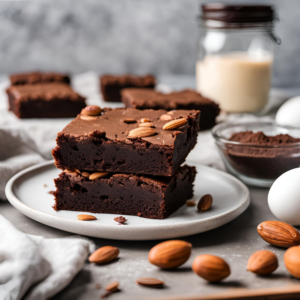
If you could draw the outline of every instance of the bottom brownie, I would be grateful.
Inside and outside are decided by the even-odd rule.
[[[161,219],[165,218],[174,212],[193,196],[193,184],[196,173],[195,167],[190,167],[185,165],[179,168],[177,172],[171,177],[153,177],[140,175],[120,174],[112,174],[105,178],[100,178],[95,180],[91,180],[75,172],[69,172],[63,171],[55,181],[56,189],[54,193],[55,199],[54,210],[61,210],[82,211],[94,213],[105,213],[131,215],[135,215],[146,218]]]

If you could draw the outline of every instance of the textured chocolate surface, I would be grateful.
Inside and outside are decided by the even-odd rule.
[[[17,85],[9,87],[7,91],[9,102],[10,110],[14,112],[19,118],[35,118],[75,117],[85,106],[85,98],[74,92],[69,85],[61,83],[41,83],[32,85],[29,84],[25,85]]]
[[[163,127],[168,121],[163,121],[159,119],[163,114],[167,114],[165,110],[144,110],[144,111],[133,109],[105,109],[103,115],[86,120],[80,115],[68,125],[58,135],[57,140],[57,146],[52,153],[55,159],[57,167],[63,169],[72,169],[76,168],[93,171],[104,171],[125,173],[144,174],[164,176],[171,176],[184,161],[188,154],[195,145],[197,139],[197,135],[199,118],[199,111],[190,111],[184,110],[171,112],[171,116],[175,119],[182,118],[187,118],[187,124],[181,128],[170,130],[164,130]],[[156,134],[152,136],[140,138],[126,138],[131,130],[139,127],[139,123],[142,118],[148,118],[155,127]],[[129,118],[136,120],[136,123],[127,124],[123,121]]]
[[[127,108],[148,109],[182,110],[185,109],[189,110],[192,109],[201,110],[200,126],[200,130],[208,129],[214,126],[216,117],[219,115],[220,110],[218,104],[205,97],[193,90],[183,90],[183,91],[166,94],[158,92],[152,89],[141,89],[130,88],[126,89],[123,89],[121,93],[123,102]]]
[[[106,213],[126,215],[136,215],[141,217],[159,219],[165,218],[174,212],[184,204],[187,200],[193,196],[193,184],[195,177],[196,171],[194,167],[184,166],[178,169],[174,176],[168,178],[152,177],[140,175],[122,174],[111,174],[107,178],[103,178],[92,181],[78,174],[64,172],[60,173],[59,178],[55,179],[56,191],[54,192],[55,200],[54,210],[63,210],[82,211],[94,213]]]
[[[70,84],[70,76],[66,74],[54,73],[30,72],[32,73],[27,73],[15,74],[10,76],[11,85],[35,84],[39,83],[58,82],[69,84]]]
[[[156,80],[154,76],[150,75],[140,76],[136,76],[127,74],[119,76],[107,75],[103,75],[100,79],[100,86],[103,97],[104,100],[108,102],[121,102],[121,90],[125,88],[131,88],[129,87],[140,88],[155,88]]]

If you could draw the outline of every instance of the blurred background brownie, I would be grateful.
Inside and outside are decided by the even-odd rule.
[[[127,74],[125,75],[117,76],[109,75],[105,75],[100,78],[100,86],[102,94],[104,101],[111,102],[121,102],[121,90],[125,88],[132,88],[130,87],[139,88],[154,88],[156,83],[155,77],[151,75],[139,76],[135,76]]]
[[[130,88],[124,89],[121,93],[123,102],[126,108],[147,109],[154,109],[177,110],[177,109],[184,110],[188,110],[193,109],[201,111],[200,124],[200,130],[203,130],[211,128],[215,125],[215,118],[219,115],[220,111],[218,104],[196,92],[196,91],[187,89],[179,92],[168,93],[168,94],[161,93],[151,89],[143,89]]]
[[[35,84],[39,83],[58,82],[69,84],[70,84],[70,79],[69,75],[65,74],[49,72],[46,73],[42,72],[29,72],[31,73],[26,73],[14,74],[10,76],[10,79],[11,85]]]
[[[61,83],[41,83],[39,84],[16,85],[10,87],[6,90],[7,92],[9,103],[9,108],[18,118],[51,118],[74,117],[81,112],[81,111],[85,106],[85,98],[76,93],[69,85]]]

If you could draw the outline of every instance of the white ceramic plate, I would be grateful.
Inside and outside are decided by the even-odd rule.
[[[188,207],[185,205],[166,219],[161,220],[157,220],[142,218],[135,216],[126,216],[128,225],[124,226],[118,225],[113,219],[119,215],[107,214],[94,214],[99,220],[86,222],[77,220],[76,216],[83,212],[61,211],[54,211],[52,207],[54,203],[54,196],[48,192],[55,190],[53,179],[56,178],[61,171],[55,168],[52,161],[40,164],[22,171],[11,178],[6,187],[6,196],[12,205],[25,215],[37,221],[55,228],[83,235],[103,238],[125,240],[146,240],[176,238],[195,234],[207,231],[221,226],[229,222],[239,216],[249,206],[249,192],[246,186],[233,176],[223,172],[201,165],[196,165],[197,169],[197,176],[195,182],[194,195],[194,199],[198,201],[202,195],[209,193],[213,196],[213,206],[209,211],[202,213],[197,212],[196,207]]]

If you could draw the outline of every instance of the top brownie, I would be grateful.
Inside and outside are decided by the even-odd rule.
[[[142,174],[161,176],[172,176],[196,144],[200,112],[193,110],[180,110],[168,113],[164,110],[152,110],[120,109],[105,109],[99,116],[87,116],[84,111],[90,108],[88,107],[59,133],[56,140],[58,145],[52,152],[57,167],[63,169],[78,169],[88,171],[102,171],[123,173]]]
[[[42,83],[55,82],[59,82],[63,83],[70,84],[70,77],[66,74],[55,73],[51,72],[47,73],[37,72],[30,72],[32,73],[27,73],[15,74],[10,76],[11,85],[16,85],[33,84]]]
[[[192,109],[201,110],[200,127],[201,130],[208,129],[215,125],[215,120],[218,115],[220,111],[218,104],[205,97],[193,90],[188,89],[178,92],[174,92],[166,94],[158,92],[154,90],[150,89],[141,89],[130,88],[126,89],[123,89],[121,93],[122,97],[122,100],[127,108],[148,109],[163,109],[168,110],[185,109],[189,110]]]
[[[154,76],[150,75],[140,76],[136,76],[127,74],[119,76],[109,75],[103,75],[100,79],[100,85],[102,94],[105,101],[110,102],[121,102],[121,90],[125,88],[132,88],[130,87],[139,88],[154,88],[155,86],[156,80]]]

